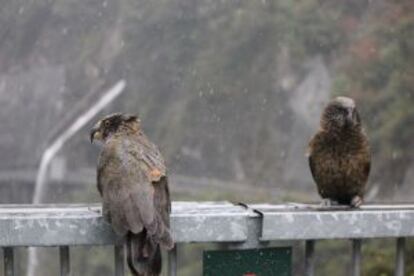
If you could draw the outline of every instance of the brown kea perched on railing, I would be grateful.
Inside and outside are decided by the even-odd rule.
[[[317,185],[318,191],[324,202],[329,204],[333,201],[342,204],[350,205],[353,207],[358,207],[362,204],[367,181],[370,170],[370,151],[367,137],[361,125],[361,120],[353,99],[345,97],[337,97],[328,104],[322,113],[319,130],[310,141],[308,152],[309,164],[312,175]]]
[[[157,147],[151,143],[141,129],[139,120],[135,116],[116,113],[105,117],[96,124],[91,131],[91,141],[96,140],[103,142],[103,148],[99,158],[97,172],[97,181],[98,189],[103,199],[103,214],[111,224],[116,234],[127,237],[127,261],[133,275],[140,276],[159,275],[162,267],[160,245],[166,249],[171,249],[174,245],[169,228],[169,215],[171,211],[171,205],[165,163]]]

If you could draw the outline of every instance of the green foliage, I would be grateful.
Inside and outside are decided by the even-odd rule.
[[[37,68],[39,64],[54,65],[64,64],[65,74],[63,101],[65,106],[74,107],[87,95],[101,91],[120,78],[126,78],[128,85],[125,95],[113,105],[117,109],[139,114],[150,137],[157,141],[170,165],[171,171],[228,180],[239,178],[244,182],[263,188],[272,185],[287,190],[279,199],[309,200],[307,192],[295,193],[293,187],[305,188],[282,178],[286,156],[281,152],[291,144],[292,135],[287,135],[295,121],[294,114],[288,105],[292,92],[308,73],[306,62],[317,56],[322,58],[333,79],[332,95],[349,95],[356,98],[372,143],[374,161],[371,183],[378,186],[385,200],[404,181],[405,175],[414,161],[414,127],[414,77],[414,3],[410,0],[389,1],[343,0],[328,1],[310,0],[239,1],[132,0],[110,1],[87,0],[25,1],[4,1],[0,14],[0,74],[26,73],[27,68]],[[364,248],[364,275],[392,275],[393,245],[388,242],[370,243]],[[317,275],[337,275],[337,264],[347,265],[345,257],[350,247],[325,242],[320,248],[329,262],[321,262]],[[86,143],[86,134],[71,142],[66,153],[71,167],[94,163],[96,155]],[[259,192],[254,196],[246,192],[226,194],[221,191],[210,191],[199,197],[203,199],[231,199],[237,201],[276,201],[273,195]],[[183,252],[183,275],[194,275],[200,265],[200,258],[194,261],[193,251]],[[37,160],[46,138],[40,136],[29,139],[39,141],[36,150],[24,150],[26,155],[36,155],[29,160]],[[281,84],[284,74],[293,79],[288,90]],[[109,269],[103,265],[94,272],[87,270],[85,276]],[[21,109],[26,108],[24,101],[26,96],[21,93],[15,98],[22,100]],[[409,258],[413,258],[414,243],[409,242]],[[408,263],[408,275],[414,275],[414,264]],[[98,256],[96,267],[106,256]],[[178,198],[195,198],[189,193]],[[67,115],[64,109],[56,121]],[[10,117],[8,108],[1,118]],[[65,202],[72,202],[71,197],[65,196]],[[12,109],[20,110],[16,103]]]
[[[414,70],[412,60],[414,49],[413,37],[414,33],[414,7],[411,1],[400,1],[392,3],[387,3],[386,8],[367,11],[363,27],[359,28],[360,32],[353,36],[345,47],[349,50],[347,55],[340,59],[342,65],[335,83],[335,89],[342,93],[352,95],[362,106],[369,132],[373,145],[373,154],[376,158],[372,178],[373,182],[378,182],[384,195],[388,194],[393,191],[395,187],[401,185],[404,178],[404,173],[413,160],[412,139],[414,133],[412,128],[408,127],[414,119],[414,113],[411,108],[414,103],[413,79],[411,74]]]

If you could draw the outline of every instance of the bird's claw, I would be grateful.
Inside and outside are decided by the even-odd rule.
[[[88,211],[93,212],[99,214],[102,212],[98,209],[89,207],[88,206]]]
[[[331,207],[339,204],[335,201],[328,198],[324,198],[322,201],[320,206],[323,207]]]
[[[362,205],[363,201],[362,197],[358,196],[354,196],[351,201],[351,206],[354,208],[358,208]]]

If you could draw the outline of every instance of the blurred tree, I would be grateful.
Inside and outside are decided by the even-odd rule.
[[[414,121],[414,111],[411,107],[414,103],[414,95],[412,74],[414,70],[413,64],[414,44],[414,3],[410,1],[397,1],[393,2],[383,2],[367,10],[364,21],[356,24],[362,25],[350,37],[349,43],[344,49],[344,56],[340,58],[337,81],[337,93],[344,93],[356,98],[364,111],[364,116],[373,145],[374,164],[371,182],[379,186],[383,196],[388,198],[392,192],[396,192],[402,185],[409,167],[413,167],[413,144],[414,130],[410,126]]]
[[[306,118],[318,111],[329,95],[330,78],[333,82],[332,94],[344,94],[356,99],[373,146],[372,185],[378,188],[383,200],[391,200],[390,194],[402,188],[409,197],[414,193],[408,174],[413,167],[414,82],[414,2],[407,0],[386,1],[352,0],[276,0],[272,1],[210,0],[122,0],[118,1],[96,0],[17,0],[1,2],[0,19],[0,151],[4,157],[0,163],[0,169],[34,168],[46,144],[105,88],[122,78],[128,80],[125,95],[104,112],[121,111],[138,113],[150,137],[159,144],[174,173],[236,181],[264,187],[279,187],[281,192],[274,200],[318,199],[306,165],[305,151],[315,118]],[[86,127],[63,151],[69,167],[74,169],[95,166],[97,150],[88,144]],[[381,265],[373,260],[367,268],[367,275],[377,275]],[[204,198],[226,199],[229,195],[217,192]],[[301,194],[292,198],[289,193],[296,190]],[[196,274],[189,268],[188,275]]]

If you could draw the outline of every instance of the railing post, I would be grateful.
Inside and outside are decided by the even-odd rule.
[[[3,247],[4,259],[4,275],[7,276],[14,276],[14,255],[13,248],[11,247],[5,247],[4,249]]]
[[[69,246],[61,246],[59,247],[60,263],[60,275],[63,276],[69,276],[70,274],[70,255]]]
[[[115,276],[124,276],[124,244],[114,245],[114,252],[115,270]]]
[[[178,244],[174,244],[176,245],[168,252],[168,276],[177,276],[177,259],[178,253],[177,255],[178,249]]]
[[[353,239],[352,242],[352,276],[360,276],[361,274],[361,255],[362,241],[359,239]]]
[[[395,276],[404,276],[405,274],[405,238],[401,237],[399,238],[397,238],[396,245],[396,251],[395,270]]]
[[[314,255],[315,241],[313,240],[306,240],[305,245],[305,275],[308,276],[313,276],[314,274]]]
[[[228,250],[235,249],[246,249],[259,248],[263,248],[267,246],[269,242],[267,241],[262,241],[260,240],[262,228],[262,216],[258,216],[260,217],[253,217],[248,219],[247,222],[247,236],[245,241],[241,242],[232,242],[220,243],[220,246],[224,249]]]

